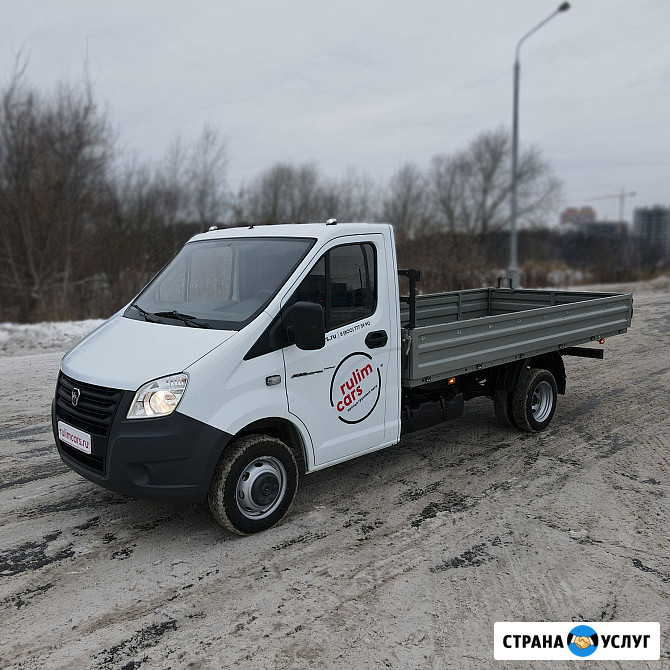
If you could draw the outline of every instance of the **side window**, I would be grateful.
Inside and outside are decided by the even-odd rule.
[[[320,260],[296,290],[293,301],[306,301],[318,303],[323,307],[326,331],[360,320],[372,314],[376,306],[376,259],[373,246],[369,243],[344,245],[330,250]]]
[[[330,251],[330,270],[329,274],[330,292],[328,330],[365,318],[374,312],[375,302],[375,281],[374,252],[370,244],[338,246]]]

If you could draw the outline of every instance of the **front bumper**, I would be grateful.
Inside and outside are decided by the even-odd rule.
[[[52,424],[56,443],[61,458],[66,465],[85,478],[108,489],[135,497],[165,499],[189,502],[205,500],[218,459],[232,436],[209,425],[177,412],[165,417],[149,419],[129,420],[125,418],[134,396],[134,392],[123,392],[108,434],[105,438],[93,438],[94,453],[99,459],[97,468],[91,465],[92,459],[63,444],[58,437],[58,411],[55,400],[52,404]],[[63,421],[68,422],[68,417],[59,417]]]

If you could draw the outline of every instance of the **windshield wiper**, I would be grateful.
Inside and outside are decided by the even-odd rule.
[[[157,312],[152,316],[164,317],[176,319],[181,321],[185,324],[189,326],[203,328],[211,328],[210,324],[206,322],[198,320],[198,318],[194,316],[181,313],[175,310],[170,311]]]
[[[145,320],[145,321],[153,323],[164,323],[156,319],[149,318],[157,315],[148,312],[135,303],[130,306],[135,308]]]

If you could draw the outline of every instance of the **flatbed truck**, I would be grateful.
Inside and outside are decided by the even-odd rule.
[[[602,358],[602,349],[580,346],[627,332],[633,313],[633,296],[626,293],[491,288],[418,295],[419,270],[398,270],[393,230],[388,224],[342,224],[332,220],[324,224],[295,224],[215,229],[195,236],[136,297],[66,354],[62,361],[51,416],[59,455],[68,466],[94,483],[132,496],[189,501],[207,500],[215,519],[234,534],[252,534],[275,525],[287,514],[301,476],[401,442],[402,436],[461,416],[466,400],[483,396],[492,399],[496,417],[506,425],[534,433],[547,428],[555,413],[558,395],[566,393],[565,355]],[[409,295],[400,296],[398,274],[409,279]]]

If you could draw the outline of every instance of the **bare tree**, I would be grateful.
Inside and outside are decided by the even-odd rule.
[[[353,221],[389,220],[395,227],[401,264],[419,266],[424,270],[423,291],[480,285],[498,249],[493,238],[509,224],[509,139],[505,130],[482,133],[460,152],[435,156],[426,171],[411,162],[401,166],[385,188],[351,168],[340,177],[325,179],[315,164],[278,163],[263,172],[232,199],[226,190],[227,142],[209,125],[191,146],[176,138],[159,164],[131,160],[118,164],[114,135],[105,114],[96,106],[88,78],[74,86],[62,84],[49,94],[39,93],[24,82],[25,67],[18,63],[13,76],[0,93],[0,308],[3,318],[26,320],[107,315],[143,285],[195,231],[223,221],[262,223],[321,221],[331,217]],[[519,214],[528,226],[540,222],[557,199],[561,187],[550,165],[537,148],[522,151],[518,180]]]
[[[471,166],[463,151],[453,155],[437,155],[433,157],[429,174],[431,193],[431,209],[433,216],[430,226],[431,230],[445,229],[452,233],[459,230],[470,230],[470,223],[468,212],[468,183],[471,172]]]
[[[427,183],[423,173],[414,163],[406,163],[391,178],[387,191],[382,203],[382,218],[394,226],[396,236],[399,240],[412,239],[419,233],[424,231],[429,224],[429,207]]]
[[[328,214],[328,218],[335,217],[342,221],[360,222],[377,220],[379,216],[381,190],[379,184],[366,175],[359,172],[354,167],[349,167],[340,179],[336,180],[332,185],[331,192],[337,195],[329,202],[324,200],[324,208]]]
[[[225,214],[226,195],[225,184],[227,161],[227,141],[221,138],[219,131],[207,124],[203,129],[198,139],[191,148],[188,172],[190,186],[191,204],[197,220],[203,227],[221,222]],[[177,154],[173,158],[180,158]]]
[[[510,138],[507,130],[499,129],[480,134],[464,150],[451,155],[438,155],[433,158],[429,177],[431,184],[433,206],[438,226],[448,230],[461,230],[480,235],[506,228],[509,224],[510,210],[509,204],[511,184]],[[517,175],[518,203],[518,215],[522,223],[533,225],[543,222],[546,216],[556,205],[561,193],[561,183],[554,173],[550,162],[544,158],[538,148],[530,147],[521,152]]]
[[[163,207],[162,216],[164,225],[173,226],[180,220],[188,219],[190,205],[189,200],[192,195],[188,186],[188,151],[183,142],[182,138],[178,135],[170,144],[162,162],[158,167],[156,173],[156,179],[163,194],[162,203]]]
[[[100,214],[98,205],[106,188],[107,167],[113,150],[114,137],[106,117],[98,108],[93,98],[90,84],[86,78],[77,86],[61,84],[51,97],[43,97],[24,83],[24,67],[17,66],[11,80],[1,94],[0,125],[0,287],[13,291],[20,319],[28,320],[45,317],[57,309],[65,309],[69,302],[72,288],[79,279],[78,268],[85,247]]]
[[[279,163],[265,171],[249,186],[241,188],[236,209],[236,217],[241,221],[263,224],[315,221],[323,217],[323,191],[317,166],[310,163],[297,166],[285,163]]]
[[[510,212],[509,202],[511,182],[509,134],[501,129],[480,134],[464,149],[453,153],[434,156],[425,177],[415,165],[404,166],[393,178],[389,187],[389,196],[385,202],[384,215],[396,226],[399,242],[398,257],[406,263],[413,263],[419,258],[423,269],[422,290],[480,286],[490,281],[492,251],[497,251],[491,236],[508,228]],[[550,165],[536,147],[522,151],[518,174],[519,216],[528,225],[542,221],[555,205],[560,193],[560,184]]]

